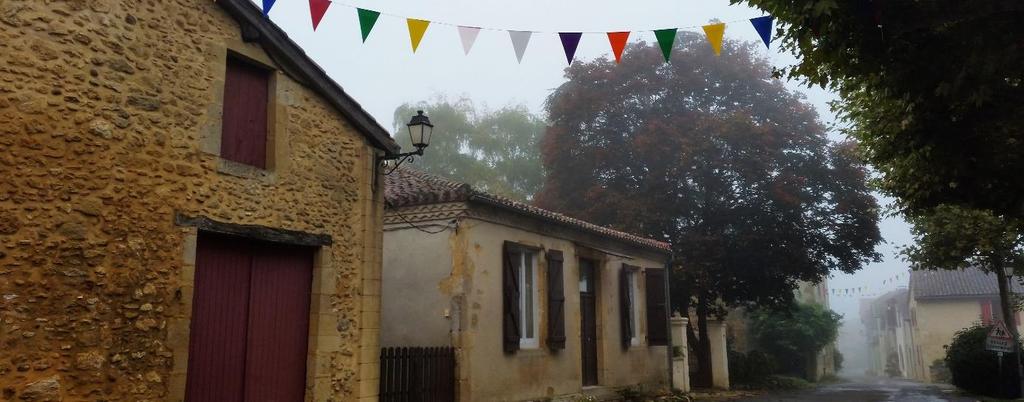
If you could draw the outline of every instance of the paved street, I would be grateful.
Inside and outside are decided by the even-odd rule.
[[[738,400],[749,402],[877,402],[885,401],[906,402],[972,402],[976,399],[956,395],[951,388],[947,388],[907,381],[877,378],[861,378],[847,382],[827,385],[811,390],[782,394],[766,395]]]

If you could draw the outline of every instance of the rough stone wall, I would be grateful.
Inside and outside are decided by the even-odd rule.
[[[232,223],[251,224],[332,235],[335,244],[320,251],[325,293],[312,307],[321,314],[310,334],[323,336],[309,369],[319,374],[308,400],[349,400],[375,394],[376,380],[359,382],[356,377],[374,378],[379,294],[381,197],[372,184],[373,149],[326,103],[279,72],[275,76],[274,169],[249,177],[226,173],[218,157],[203,147],[204,132],[219,133],[218,85],[222,87],[224,49],[233,45],[253,54],[261,52],[257,45],[241,44],[238,25],[211,0],[0,0],[0,400],[173,400],[183,393],[181,344],[187,348],[187,329],[168,324],[191,315],[190,253],[194,253],[194,230],[173,224],[178,212]]]

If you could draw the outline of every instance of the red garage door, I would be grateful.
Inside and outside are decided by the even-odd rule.
[[[304,397],[310,298],[313,263],[313,249],[280,245],[203,233],[198,238],[186,397],[189,402],[268,401],[283,402],[302,401]]]

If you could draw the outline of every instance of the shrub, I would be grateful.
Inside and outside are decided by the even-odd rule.
[[[758,385],[762,383],[777,370],[777,365],[774,359],[769,355],[760,351],[755,350],[745,354],[741,352],[729,351],[729,367],[730,383],[737,384]]]
[[[982,395],[997,397],[1005,396],[1009,393],[1005,386],[1008,380],[1000,375],[1000,363],[995,352],[985,350],[985,340],[991,327],[977,325],[957,331],[952,341],[947,347],[945,362],[951,374],[953,385],[970,392]],[[1003,375],[1009,374],[1008,370],[1012,370],[1015,356],[1011,354],[1005,354],[1002,359]]]
[[[836,347],[833,352],[834,360],[833,359],[834,367],[834,373],[838,373],[842,370],[844,359],[843,354]]]
[[[817,354],[837,338],[841,316],[825,307],[814,303],[806,304],[797,303],[784,310],[773,310],[761,309],[752,311],[750,315],[750,331],[763,350],[773,356],[778,364],[780,372],[795,375],[806,375],[807,362],[814,358]]]

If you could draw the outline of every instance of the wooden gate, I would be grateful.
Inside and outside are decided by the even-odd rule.
[[[456,368],[454,348],[448,347],[396,347],[381,349],[380,402],[455,402]]]

